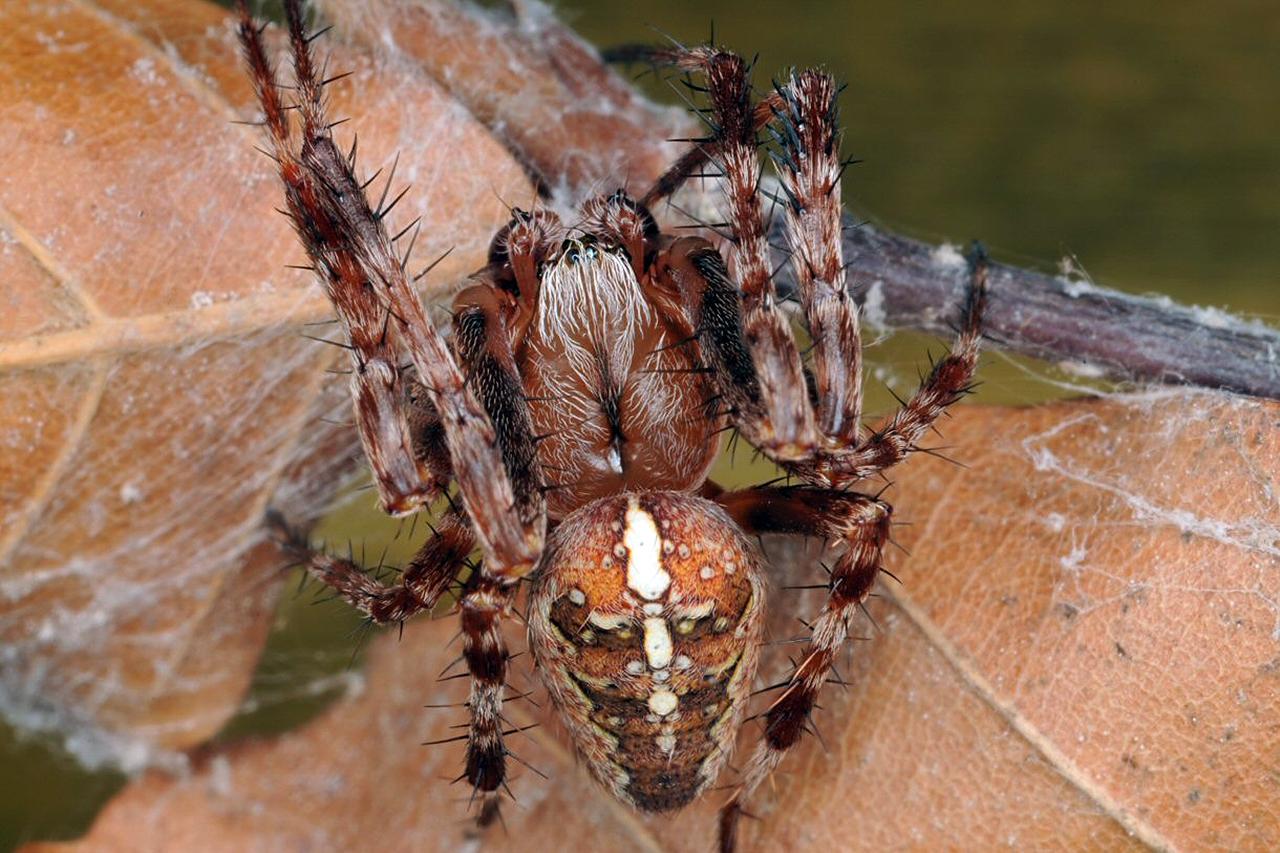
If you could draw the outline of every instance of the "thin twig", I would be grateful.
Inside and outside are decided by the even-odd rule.
[[[1135,296],[1072,279],[992,262],[989,281],[990,297],[983,328],[993,346],[1051,361],[1078,364],[1111,378],[1195,385],[1280,400],[1280,330],[1219,312],[1179,305],[1167,299]],[[856,298],[868,321],[891,328],[909,328],[951,335],[964,294],[967,272],[960,253],[863,224],[859,225],[846,213],[844,252]],[[784,265],[778,283],[783,297],[791,288],[790,270]],[[783,245],[780,220],[774,224],[773,244]]]

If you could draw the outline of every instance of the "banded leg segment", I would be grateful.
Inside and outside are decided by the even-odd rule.
[[[788,84],[776,91],[784,106],[774,112],[779,151],[773,157],[786,198],[785,233],[808,330],[813,344],[813,365],[818,400],[817,423],[825,437],[837,446],[853,445],[859,439],[862,402],[862,355],[858,310],[848,291],[842,248],[842,213],[841,176],[844,165],[840,160],[835,81],[827,74],[811,69],[792,76]]]
[[[326,585],[378,625],[401,622],[419,613],[431,611],[447,591],[457,583],[458,575],[475,546],[475,541],[463,518],[458,513],[449,513],[442,518],[435,531],[405,568],[398,584],[388,585],[371,576],[366,569],[351,559],[338,557],[311,546],[305,533],[291,526],[278,514],[270,513],[267,520],[285,554],[305,567],[309,574]]]
[[[733,233],[731,261],[740,286],[742,338],[755,369],[758,398],[752,412],[743,412],[740,423],[746,438],[776,460],[805,459],[819,444],[801,360],[788,322],[779,309],[773,284],[764,215],[758,191],[762,172],[756,141],[757,126],[747,65],[740,56],[708,45],[669,53],[667,58],[680,68],[701,73],[705,78],[712,108],[712,123],[717,131],[709,154],[721,171]]]
[[[406,391],[397,367],[398,351],[386,333],[390,308],[371,292],[370,276],[346,221],[352,212],[332,209],[329,189],[322,185],[325,171],[314,168],[315,150],[308,157],[306,143],[299,152],[272,65],[265,52],[259,30],[242,3],[239,35],[264,118],[264,124],[285,190],[288,214],[326,290],[348,337],[353,368],[351,383],[357,426],[385,510],[394,515],[410,513],[441,495],[448,475],[432,469],[426,461],[414,457],[408,428],[400,414],[400,402]],[[319,99],[319,85],[314,83],[309,56],[303,40],[300,77],[311,80],[312,97]],[[329,140],[320,142],[327,159],[342,161]],[[372,218],[367,209],[355,213]]]
[[[479,820],[483,823],[486,815],[496,809],[496,792],[506,784],[506,759],[508,752],[504,743],[502,708],[510,655],[500,630],[500,622],[512,611],[517,585],[505,583],[487,574],[482,567],[470,580],[459,604],[463,642],[463,655],[471,677],[470,690],[467,705],[470,717],[467,738],[464,778],[476,792],[485,796],[479,812]]]
[[[807,481],[841,487],[873,475],[896,465],[917,448],[917,443],[947,409],[971,391],[980,351],[982,319],[987,297],[988,261],[982,246],[975,243],[969,254],[970,281],[960,329],[947,355],[936,361],[912,397],[881,426],[856,445],[842,452],[816,455],[811,459],[790,467],[793,472]]]
[[[474,538],[459,513],[448,513],[433,534],[406,567],[399,584],[390,585],[380,582],[353,560],[335,556],[310,546],[304,533],[289,526],[276,514],[268,519],[285,553],[306,567],[307,571],[379,625],[400,622],[420,613],[430,612],[449,589],[456,586],[459,574],[475,546]],[[491,578],[480,568],[465,582],[458,606],[461,618],[464,658],[472,680],[467,705],[470,718],[463,778],[477,791],[488,796],[505,784],[507,754],[503,741],[501,710],[509,653],[500,632],[500,623],[513,604],[516,586]],[[485,800],[477,814],[480,821],[491,819],[496,803]]]
[[[788,682],[764,713],[764,736],[745,768],[743,782],[721,810],[720,834],[722,850],[732,850],[743,802],[776,767],[789,750],[798,743],[807,726],[821,688],[832,672],[836,655],[847,638],[849,619],[866,599],[883,567],[882,550],[890,534],[892,508],[886,503],[866,495],[812,487],[780,488],[763,487],[722,494],[716,499],[746,531],[815,535],[842,542],[845,548],[831,568],[826,605],[811,625],[811,636]]]

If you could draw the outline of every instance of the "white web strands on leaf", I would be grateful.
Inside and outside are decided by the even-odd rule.
[[[1067,578],[1095,572],[1115,582],[1117,598],[1139,589],[1191,595],[1253,598],[1263,603],[1275,617],[1272,637],[1280,643],[1280,498],[1274,461],[1256,455],[1265,450],[1266,436],[1239,432],[1235,424],[1241,417],[1260,416],[1265,424],[1268,404],[1237,396],[1194,390],[1160,388],[1141,392],[1106,395],[1106,399],[1123,404],[1140,430],[1141,442],[1129,440],[1086,409],[1045,431],[1022,439],[1021,450],[1040,473],[1118,503],[1103,525],[1131,527],[1136,538],[1143,530],[1174,529],[1187,541],[1206,540],[1251,557],[1258,568],[1253,584],[1216,585],[1214,566],[1197,566],[1181,580],[1163,579],[1151,585],[1142,577],[1146,573],[1111,556],[1093,556],[1088,548],[1090,520],[1053,515],[1044,522],[1056,532],[1073,527],[1071,550],[1060,559]],[[1161,458],[1158,447],[1186,447],[1190,439],[1201,446],[1194,448],[1205,461],[1203,469],[1193,458]],[[1064,455],[1052,450],[1053,441],[1075,436],[1093,452]],[[1078,612],[1099,606],[1104,602],[1063,589],[1063,595]],[[1222,454],[1228,463],[1217,467],[1209,461]],[[1140,456],[1124,452],[1137,445],[1144,451]],[[1218,480],[1216,472],[1231,472]]]
[[[301,523],[321,512],[358,453],[345,377],[325,371],[347,369],[343,351],[304,339],[303,334],[340,342],[333,316],[310,272],[285,269],[304,260],[288,222],[272,210],[282,202],[273,164],[255,151],[260,131],[230,122],[254,116],[230,21],[214,8],[199,8],[167,31],[77,9],[32,8],[32,32],[62,32],[106,56],[143,54],[151,73],[142,88],[122,87],[110,61],[87,70],[61,42],[15,52],[31,67],[1,71],[11,79],[75,79],[84,97],[77,112],[49,111],[39,138],[0,122],[0,139],[12,136],[15,172],[0,192],[0,259],[9,285],[42,304],[49,319],[0,336],[0,468],[6,478],[0,490],[0,712],[18,733],[46,732],[87,766],[130,770],[182,761],[176,751],[214,735],[244,694],[274,607],[283,560],[263,542],[262,512],[273,505]],[[333,41],[331,63],[354,76],[331,90],[334,112],[360,131],[358,171],[366,179],[400,152],[393,193],[412,183],[402,209],[425,215],[409,270],[415,272],[450,248],[455,251],[424,283],[445,291],[481,263],[490,236],[508,215],[501,198],[530,192],[520,169],[463,106],[409,68],[388,69]],[[124,147],[88,150],[106,126]],[[143,2],[135,11],[145,21],[156,13]]]

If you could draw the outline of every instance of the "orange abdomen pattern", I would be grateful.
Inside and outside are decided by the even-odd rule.
[[[540,674],[564,716],[580,752],[595,777],[621,799],[644,811],[666,811],[684,806],[712,783],[732,748],[755,671],[763,623],[764,589],[759,552],[716,503],[676,491],[614,495],[594,502],[571,514],[552,534],[535,578],[530,609],[530,642]]]

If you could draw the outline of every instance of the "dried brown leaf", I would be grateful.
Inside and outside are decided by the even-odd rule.
[[[42,4],[0,0],[0,149],[7,154],[0,180],[0,276],[8,309],[0,319],[0,709],[20,726],[110,734],[81,758],[123,757],[116,739],[179,749],[204,741],[224,723],[244,693],[274,608],[278,558],[260,543],[259,518],[270,501],[300,518],[314,513],[352,458],[352,431],[325,422],[350,419],[343,379],[325,374],[338,352],[302,338],[298,326],[332,316],[310,273],[284,269],[304,258],[286,221],[273,211],[281,198],[272,163],[253,150],[259,130],[231,122],[254,116],[253,100],[226,11],[199,2],[102,0]],[[334,44],[330,65],[355,74],[332,91],[333,109],[360,130],[361,171],[367,175],[401,151],[397,181],[416,184],[409,205],[426,216],[415,253],[420,262],[455,248],[430,281],[449,285],[480,264],[488,238],[508,215],[500,197],[526,198],[531,192],[520,167],[462,105],[420,73],[379,65],[361,52]]]
[[[699,129],[682,111],[654,106],[599,62],[598,55],[537,0],[512,0],[509,10],[492,10],[445,0],[367,0],[361,3],[319,0],[316,5],[344,36],[375,52],[427,73],[462,101],[480,121],[490,127],[562,196],[580,197],[628,185],[638,195],[688,147],[671,139],[690,136]]]
[[[810,737],[754,805],[745,840],[755,849],[1128,848],[1271,850],[1280,846],[1277,745],[1280,741],[1280,405],[1205,393],[1164,392],[1025,408],[964,407],[947,426],[947,441],[968,469],[920,455],[903,469],[891,496],[905,520],[900,539],[913,554],[890,562],[904,585],[886,581],[870,609],[880,630],[868,626],[839,669],[850,687],[829,686],[815,722],[823,741]],[[179,780],[152,773],[108,806],[84,842],[57,850],[455,849],[472,831],[463,819],[467,791],[446,783],[460,771],[458,747],[418,747],[423,740],[449,736],[462,711],[425,710],[423,704],[460,701],[461,687],[435,678],[455,652],[445,648],[455,628],[448,620],[413,624],[401,640],[383,635],[371,654],[366,689],[298,732],[203,755],[195,772]],[[629,813],[588,782],[551,726],[512,740],[512,747],[551,779],[521,770],[505,821],[485,838],[485,849],[556,849],[572,838],[595,848],[709,850],[716,793],[678,816],[647,819]],[[769,545],[781,585],[815,577],[817,555],[775,541]],[[795,616],[813,612],[816,595],[776,591],[772,604],[774,637],[796,633]],[[772,648],[773,670],[785,669],[785,645]],[[513,722],[537,713],[516,701]]]

